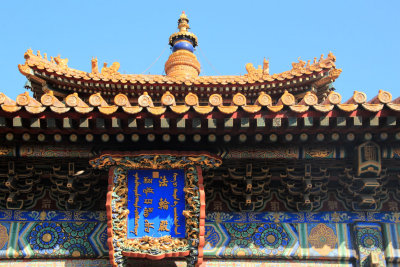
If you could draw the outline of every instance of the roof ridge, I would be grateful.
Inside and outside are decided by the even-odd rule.
[[[171,83],[182,84],[186,82],[190,82],[194,84],[202,84],[214,81],[234,84],[242,82],[248,83],[265,82],[280,81],[292,79],[304,75],[310,75],[314,73],[318,73],[325,70],[336,70],[336,77],[331,77],[335,79],[340,75],[341,69],[336,69],[335,61],[336,57],[331,53],[324,59],[323,54],[318,62],[315,57],[313,64],[307,63],[299,59],[299,62],[292,63],[292,69],[279,73],[270,74],[262,69],[255,69],[252,63],[246,64],[247,73],[243,75],[230,75],[208,76],[201,76],[188,78],[176,77],[169,77],[165,75],[149,74],[122,74],[118,72],[119,67],[119,63],[115,62],[108,68],[106,63],[100,72],[97,65],[97,58],[92,59],[92,72],[86,72],[68,67],[68,58],[54,57],[49,61],[45,53],[43,57],[39,50],[35,56],[32,49],[28,49],[24,56],[26,60],[24,64],[19,66],[21,73],[26,76],[35,74],[34,70],[39,71],[45,71],[49,73],[53,73],[58,76],[63,77],[79,79],[89,81],[105,81],[120,82],[124,83],[128,82],[135,83],[141,80],[146,80],[157,83]]]

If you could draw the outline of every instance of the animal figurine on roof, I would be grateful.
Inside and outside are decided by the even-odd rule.
[[[59,54],[57,57],[54,57],[54,60],[57,65],[63,68],[68,68],[68,58],[62,59]]]
[[[110,75],[117,74],[118,72],[119,67],[120,69],[120,64],[119,62],[115,62],[109,67],[107,67],[107,63],[105,63],[103,64],[103,68],[101,69],[101,73],[104,75]]]
[[[96,74],[100,73],[99,72],[98,66],[98,62],[97,57],[96,58],[92,58],[91,63],[92,70],[91,73]]]

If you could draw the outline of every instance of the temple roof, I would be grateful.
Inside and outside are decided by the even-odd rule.
[[[89,142],[128,142],[132,141],[139,145],[139,136],[147,136],[147,140],[168,143],[172,137],[181,143],[185,141],[198,143],[202,140],[211,143],[222,141],[226,143],[233,142],[259,142],[263,140],[274,143],[280,140],[286,142],[317,142],[321,144],[327,141],[332,142],[362,140],[370,140],[372,135],[381,140],[400,140],[398,128],[400,124],[400,98],[393,100],[389,92],[379,91],[378,95],[368,101],[365,93],[356,91],[349,100],[342,102],[340,94],[332,91],[324,101],[319,101],[315,93],[309,92],[298,102],[290,92],[284,92],[276,103],[272,103],[270,95],[261,92],[254,104],[248,104],[247,97],[237,92],[230,100],[230,104],[224,104],[225,100],[219,93],[211,95],[207,105],[200,104],[197,95],[190,93],[186,94],[183,104],[177,104],[173,95],[169,92],[163,93],[160,103],[153,103],[151,96],[145,93],[135,100],[136,104],[131,104],[127,95],[117,94],[112,102],[108,102],[98,93],[90,95],[89,99],[83,100],[76,92],[63,99],[57,97],[50,91],[38,100],[30,96],[28,92],[21,94],[14,101],[0,92],[0,134],[4,134],[6,142],[18,141],[61,142],[62,140],[74,143],[85,140]]]
[[[169,41],[173,52],[166,63],[165,68],[167,75],[123,74],[118,72],[120,65],[117,61],[108,66],[105,62],[103,68],[99,71],[97,58],[92,59],[92,72],[87,72],[68,67],[68,58],[52,57],[49,61],[46,54],[41,55],[39,51],[35,55],[30,48],[24,55],[26,60],[24,64],[18,66],[21,73],[26,76],[31,83],[30,87],[38,98],[45,93],[51,90],[56,95],[64,97],[73,92],[84,94],[100,93],[105,96],[114,96],[120,93],[137,96],[145,92],[152,96],[159,96],[167,90],[179,97],[183,96],[190,91],[198,93],[200,98],[208,97],[213,93],[220,93],[226,96],[240,92],[247,96],[253,96],[262,91],[274,97],[280,95],[286,90],[301,97],[308,91],[314,91],[319,98],[326,97],[328,92],[332,89],[330,85],[341,74],[341,69],[337,69],[335,64],[336,58],[331,52],[325,58],[322,54],[320,59],[314,58],[313,63],[300,60],[292,64],[292,69],[281,73],[269,74],[269,61],[264,59],[263,67],[255,68],[250,62],[245,66],[247,73],[243,75],[199,76],[200,66],[193,52],[197,42],[197,36],[188,31],[189,27],[187,16],[183,13],[178,21],[179,31],[171,35]]]
[[[189,78],[173,77],[162,75],[132,74],[121,74],[117,70],[105,69],[101,72],[93,70],[89,73],[71,68],[67,65],[68,59],[55,58],[50,61],[39,55],[34,55],[31,49],[25,53],[25,64],[18,66],[21,73],[31,80],[43,85],[48,84],[55,86],[59,85],[62,88],[54,88],[55,91],[76,92],[101,92],[114,95],[120,92],[129,92],[132,86],[137,90],[137,86],[147,85],[152,86],[178,86],[191,87],[195,86],[216,87],[228,87],[232,91],[232,86],[241,87],[249,87],[251,92],[254,87],[260,88],[257,91],[265,90],[270,91],[290,87],[295,87],[304,83],[311,84],[318,88],[334,81],[341,74],[341,69],[336,69],[335,64],[335,57],[331,54],[312,64],[307,65],[302,61],[296,63],[292,63],[293,67],[291,70],[271,75],[261,69],[255,69],[251,63],[246,65],[248,73],[244,75],[206,76],[201,76]],[[118,65],[115,63],[110,67]]]

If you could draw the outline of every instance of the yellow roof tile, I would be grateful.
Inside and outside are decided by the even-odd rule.
[[[292,63],[293,67],[291,70],[270,75],[270,74],[260,69],[256,69],[252,66],[246,66],[248,73],[244,75],[206,76],[190,77],[186,78],[161,75],[131,74],[122,74],[118,72],[119,63],[115,62],[109,67],[103,67],[100,73],[95,67],[91,72],[86,72],[67,67],[68,60],[59,57],[53,58],[51,62],[40,55],[34,55],[32,50],[28,50],[25,54],[25,65],[19,65],[20,72],[26,76],[34,74],[38,75],[30,70],[36,70],[40,72],[56,73],[61,78],[65,77],[76,80],[99,81],[117,83],[130,83],[134,84],[138,83],[143,84],[147,83],[154,84],[160,83],[175,84],[186,84],[187,86],[196,85],[207,85],[211,84],[216,85],[233,85],[237,84],[241,85],[259,83],[288,80],[305,75],[309,75],[323,71],[335,70],[335,57],[330,53],[327,58],[321,58],[320,61],[314,63],[306,67],[302,60],[298,63]],[[340,72],[334,72],[338,75],[330,77],[334,80],[339,76]]]

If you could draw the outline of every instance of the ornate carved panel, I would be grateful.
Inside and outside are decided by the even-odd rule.
[[[141,152],[129,154],[104,154],[100,157],[89,162],[92,166],[99,169],[112,167],[109,172],[109,183],[107,196],[108,238],[108,243],[110,250],[110,261],[113,266],[124,266],[128,258],[144,258],[156,260],[168,257],[185,257],[189,266],[197,266],[201,265],[203,258],[205,211],[205,198],[202,174],[202,168],[210,168],[220,165],[222,161],[216,157],[195,152],[184,154],[177,152]],[[160,183],[174,183],[174,177],[161,177],[160,172],[167,173],[175,169],[178,175],[179,171],[184,170],[184,185],[182,189],[184,193],[184,199],[176,199],[186,205],[182,213],[185,218],[185,231],[184,238],[178,237],[171,237],[172,233],[159,234],[155,237],[145,233],[150,233],[150,228],[155,228],[154,222],[161,217],[162,212],[152,211],[154,216],[149,217],[145,213],[144,206],[151,203],[147,201],[151,197],[146,197],[146,202],[140,202],[139,197],[159,191]],[[136,231],[136,225],[141,222],[141,216],[145,216],[144,221],[148,231],[144,230],[139,236]],[[158,208],[168,210],[169,205],[166,201],[169,197],[164,190],[164,197],[160,199]],[[151,177],[139,177],[139,170],[151,173]],[[139,184],[149,181],[149,186],[139,192]],[[156,186],[150,185],[150,179],[155,179],[159,181]],[[175,218],[169,229],[174,229],[178,222]],[[133,190],[133,198],[128,196],[128,190]],[[162,231],[167,230],[164,223]],[[178,186],[173,185],[175,189],[179,190]],[[127,231],[133,229],[133,233]],[[159,232],[161,228],[161,220],[160,225]]]

